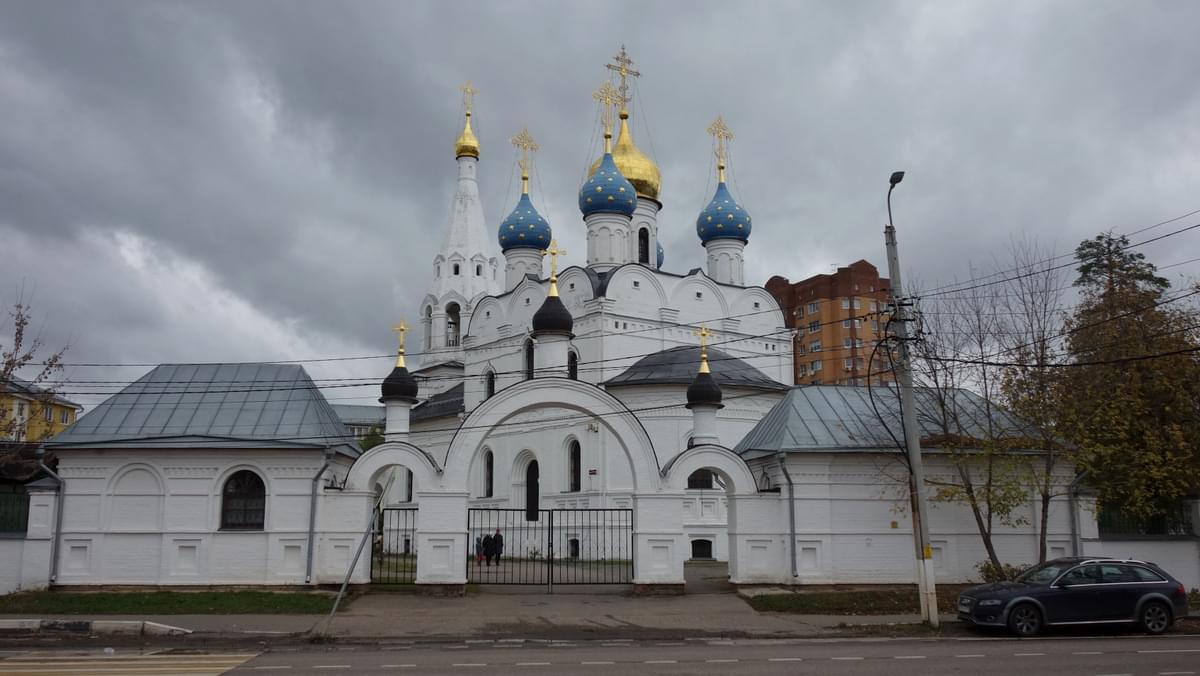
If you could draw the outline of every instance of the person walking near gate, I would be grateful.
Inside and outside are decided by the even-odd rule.
[[[474,548],[475,559],[477,566],[481,564],[484,558],[482,538],[478,535],[475,539]]]
[[[499,565],[504,546],[504,539],[498,527],[495,532],[491,537],[492,550],[492,554],[489,558],[489,561],[493,556],[497,566]]]
[[[494,548],[492,535],[484,535],[481,542],[482,553],[486,561],[486,565],[490,567],[493,556]]]

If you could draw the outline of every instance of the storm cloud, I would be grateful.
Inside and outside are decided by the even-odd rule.
[[[932,283],[968,277],[968,263],[987,264],[1015,237],[1034,236],[1057,253],[1106,228],[1126,232],[1200,208],[1199,4],[1174,2],[605,2],[8,2],[0,7],[0,300],[10,305],[23,287],[49,346],[70,343],[70,363],[256,360],[383,354],[393,343],[387,328],[401,315],[413,317],[427,284],[454,184],[453,141],[461,125],[458,85],[470,78],[479,90],[474,121],[482,147],[480,182],[488,221],[496,224],[516,201],[515,153],[506,140],[524,126],[540,141],[532,197],[577,265],[585,247],[575,192],[600,147],[592,92],[608,74],[603,66],[623,43],[642,75],[634,90],[634,137],[663,169],[661,230],[668,270],[682,272],[704,264],[692,223],[715,187],[708,123],[720,113],[734,131],[730,189],[754,217],[747,281],[762,284],[772,273],[799,279],[863,257],[883,267],[886,177],[896,168],[909,172],[894,199],[905,267]],[[1189,260],[1199,249],[1194,231],[1145,248],[1159,266]],[[386,360],[314,365],[318,376],[382,375]],[[129,379],[146,369],[74,368],[71,377]],[[1172,277],[1200,272],[1192,263],[1169,269]]]

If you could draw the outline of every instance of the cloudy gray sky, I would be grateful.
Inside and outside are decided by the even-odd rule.
[[[886,178],[894,168],[909,171],[894,200],[905,267],[931,283],[969,277],[968,264],[985,265],[1014,237],[1034,236],[1057,253],[1106,228],[1125,233],[1200,208],[1200,3],[1100,1],[787,2],[266,2],[24,2],[0,3],[0,302],[32,299],[47,344],[69,343],[72,363],[258,360],[381,354],[393,345],[388,328],[400,314],[415,317],[454,187],[453,141],[460,127],[458,84],[470,78],[479,90],[475,122],[482,146],[480,178],[487,219],[497,223],[515,202],[514,154],[506,139],[526,124],[540,142],[533,196],[575,264],[583,262],[583,225],[574,204],[578,184],[597,150],[592,91],[608,73],[603,67],[622,42],[642,74],[635,99],[634,138],[663,168],[661,221],[668,270],[683,272],[704,262],[692,225],[714,186],[707,123],[719,112],[735,131],[731,189],[756,220],[747,256],[750,282],[780,273],[795,280],[863,257],[883,267]],[[1200,235],[1195,231],[1144,249],[1161,267],[1200,256]],[[379,360],[314,365],[318,377],[380,375],[389,365]],[[67,371],[72,378],[127,380],[146,370],[78,367]],[[1171,278],[1200,274],[1200,263],[1168,268]],[[366,403],[356,392],[332,393],[336,403]]]

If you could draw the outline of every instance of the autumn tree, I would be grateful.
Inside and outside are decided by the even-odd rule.
[[[1086,470],[1102,511],[1148,520],[1166,515],[1182,498],[1200,486],[1200,313],[1193,302],[1200,289],[1170,292],[1170,286],[1143,254],[1132,250],[1126,237],[1104,233],[1081,243],[1075,251],[1081,300],[1066,324],[1066,350],[1071,367],[1063,369],[1061,405],[1058,414],[1062,434],[1079,448],[1079,464]]]
[[[62,361],[66,347],[42,357],[38,355],[46,349],[41,335],[29,333],[33,309],[21,296],[7,314],[12,327],[0,327],[4,336],[11,335],[11,342],[0,342],[0,392],[8,392],[18,387],[14,380],[21,371],[28,377],[22,378],[21,394],[40,407],[49,405],[54,399],[55,393],[47,384],[51,377],[62,370]],[[22,423],[17,417],[14,404],[11,408],[0,399],[0,434],[0,439],[15,439]]]

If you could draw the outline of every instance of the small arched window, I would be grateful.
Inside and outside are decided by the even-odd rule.
[[[221,530],[263,530],[265,517],[265,486],[258,474],[248,470],[239,470],[227,479],[222,491],[221,512]]]
[[[640,228],[638,235],[638,262],[644,264],[649,264],[650,260],[649,255],[649,232],[647,228]]]
[[[569,492],[577,492],[581,491],[581,445],[577,440],[573,440],[569,445],[568,472]]]
[[[533,379],[534,375],[534,344],[531,338],[526,340],[525,344],[524,353],[525,379],[528,380]]]
[[[494,371],[488,371],[485,375],[485,399],[492,397],[495,393],[496,379],[496,375]]]
[[[482,267],[480,264],[476,264],[475,269],[475,276],[480,277],[478,276],[482,276]]]
[[[573,380],[578,380],[578,355],[573,351],[568,353],[568,359],[567,363],[568,373],[568,377]]]
[[[483,497],[490,498],[494,496],[494,456],[491,450],[487,450],[484,456],[484,476]]]
[[[458,263],[454,263],[456,264],[453,264],[453,275],[457,277],[460,273],[460,266]]]

